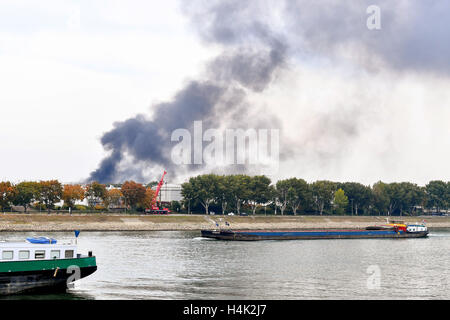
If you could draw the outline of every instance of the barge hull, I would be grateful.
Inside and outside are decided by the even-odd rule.
[[[56,276],[54,276],[56,270],[34,271],[6,273],[0,273],[0,295],[6,295],[28,293],[39,293],[64,292],[68,287],[68,278],[74,273],[63,269],[59,269]],[[85,267],[80,269],[80,278],[83,278],[95,272],[98,267]]]
[[[97,268],[94,257],[86,258],[68,259],[60,261],[56,260],[27,261],[7,262],[2,262],[0,270],[0,295],[5,295],[44,292],[63,292],[68,288],[68,284],[72,282],[88,276],[96,271]]]
[[[362,239],[385,238],[422,238],[428,235],[428,231],[409,233],[411,232],[379,231],[364,230],[358,231],[294,231],[288,231],[276,232],[272,231],[268,232],[262,231],[242,231],[220,230],[201,230],[202,237],[211,238],[222,240],[238,240],[245,241],[268,240],[304,240],[327,239]]]

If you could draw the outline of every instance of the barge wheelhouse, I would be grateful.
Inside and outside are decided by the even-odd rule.
[[[43,237],[37,238],[29,238],[25,241],[14,242],[6,241],[0,241],[0,295],[42,291],[65,291],[75,281],[85,277],[95,272],[97,268],[96,263],[96,259],[90,251],[88,255],[83,255],[77,252],[77,245],[72,243],[58,243],[55,239]]]

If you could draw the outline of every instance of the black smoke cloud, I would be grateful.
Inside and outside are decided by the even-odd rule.
[[[143,114],[122,122],[114,123],[114,129],[104,134],[101,141],[106,150],[111,151],[111,155],[104,159],[97,170],[92,173],[90,179],[103,182],[114,182],[132,178],[139,181],[143,179],[139,163],[162,166],[171,169],[169,144],[172,131],[179,128],[190,128],[194,120],[202,119],[206,123],[213,123],[214,119],[208,120],[208,115],[224,93],[224,89],[207,82],[197,82],[193,81],[177,94],[172,102],[164,103],[154,106],[156,116],[152,119],[147,119]],[[119,166],[125,154],[132,157],[136,163],[135,170],[128,168],[125,173]]]
[[[247,101],[248,94],[264,92],[278,74],[289,68],[290,63],[303,63],[313,58],[327,59],[332,63],[348,63],[371,73],[385,67],[395,72],[411,71],[416,72],[424,71],[449,76],[450,30],[445,16],[450,10],[450,4],[443,1],[424,2],[419,0],[413,1],[342,1],[334,0],[298,1],[226,1],[191,1],[182,3],[182,10],[205,45],[219,45],[224,51],[207,64],[202,78],[188,82],[171,101],[153,106],[154,112],[153,118],[142,115],[114,124],[114,128],[102,136],[101,143],[109,154],[91,174],[88,180],[112,182],[133,178],[139,180],[146,179],[145,168],[159,166],[170,170],[173,175],[180,173],[181,167],[174,166],[170,158],[170,136],[172,131],[178,128],[191,129],[194,120],[202,120],[204,129],[223,126],[247,128],[282,128],[280,119],[272,112],[260,114],[256,117],[245,117],[253,107]],[[314,145],[314,140],[340,142],[343,148],[331,148],[344,150],[359,133],[359,124],[365,116],[364,106],[356,104],[354,108],[347,108],[345,121],[331,112],[323,115],[317,122],[319,127],[310,131],[317,132],[316,137],[312,136],[307,145]],[[381,8],[381,30],[373,31],[366,27],[367,7],[374,4]],[[293,137],[281,137],[281,159],[289,157],[294,149],[301,150],[304,146]],[[327,159],[332,159],[335,154],[327,154]],[[123,164],[126,159],[131,159],[131,164]],[[318,157],[324,157],[319,150]]]
[[[214,127],[219,127],[226,118],[232,127],[270,128],[280,123],[273,114],[250,120],[244,116],[248,107],[246,100],[247,92],[261,92],[268,86],[277,70],[283,66],[286,46],[270,32],[270,27],[259,22],[245,28],[248,32],[246,38],[251,44],[242,44],[241,34],[245,34],[235,22],[233,28],[225,30],[221,25],[229,14],[233,15],[242,11],[236,7],[231,11],[224,5],[211,4],[209,12],[200,14],[204,19],[214,15],[216,21],[207,28],[202,28],[202,35],[206,31],[208,41],[225,44],[226,47],[232,45],[231,49],[226,48],[223,53],[209,63],[203,79],[191,81],[177,93],[172,101],[153,106],[155,116],[149,120],[144,114],[115,124],[113,129],[102,136],[101,143],[110,154],[101,162],[99,168],[90,174],[89,181],[114,182],[132,178],[137,179],[144,179],[142,171],[147,166],[159,166],[171,171],[174,177],[182,168],[172,164],[170,149],[173,145],[170,140],[172,131],[179,128],[191,129],[195,120],[202,120],[204,130]],[[121,164],[125,157],[132,158],[133,165],[122,168]],[[191,12],[192,16],[199,16],[198,12]],[[200,166],[193,166],[189,169],[195,169]]]

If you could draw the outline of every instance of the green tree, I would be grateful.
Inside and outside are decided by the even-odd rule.
[[[275,185],[271,185],[270,187],[269,185],[269,190],[268,192],[270,200],[270,207],[273,207],[274,213],[276,216],[277,212],[277,205],[279,201],[279,195]]]
[[[38,184],[37,182],[33,182],[29,181],[27,182],[22,182],[16,185],[16,192],[14,197],[12,201],[14,205],[23,206],[24,208],[25,213],[27,213],[27,210],[29,206],[35,198],[39,193],[39,189]]]
[[[221,204],[222,215],[226,214],[226,210],[230,203],[234,201],[230,186],[232,184],[233,176],[226,176],[222,175],[217,177],[217,181],[218,185],[216,190],[217,192],[216,197],[216,201]]]
[[[334,194],[334,202],[333,200],[336,209],[336,213],[340,215],[343,215],[345,212],[346,207],[347,209],[348,203],[348,198],[345,194],[344,190],[342,189],[338,189]]]
[[[190,182],[193,194],[193,198],[198,201],[202,205],[204,209],[206,214],[209,214],[209,208],[212,203],[216,200],[218,193],[218,176],[214,174],[205,174],[190,178],[189,181]]]
[[[312,197],[308,183],[302,179],[292,178],[287,180],[289,186],[287,194],[288,204],[291,208],[295,216],[298,210],[301,206],[305,207]]]
[[[156,188],[156,187],[159,183],[159,181],[153,181],[149,183],[144,187],[149,188]]]
[[[359,210],[363,208],[363,211],[367,212],[372,200],[372,192],[371,188],[360,183],[352,182],[347,182],[343,183],[339,183],[337,187],[343,189],[349,200],[350,210],[349,210],[352,214],[359,215]]]
[[[285,180],[281,180],[277,181],[276,186],[276,200],[280,209],[281,216],[282,215],[284,215],[284,212],[288,204],[288,199],[290,184],[290,183],[287,179]]]
[[[171,204],[170,207],[171,211],[176,212],[180,212],[181,208],[181,205],[179,201],[174,201],[176,200],[172,201],[171,200]]]
[[[181,194],[183,198],[183,204],[187,210],[189,215],[191,212],[191,207],[194,203],[196,200],[196,198],[193,186],[191,182],[186,182],[181,185]]]
[[[240,214],[240,210],[242,205],[248,203],[250,196],[250,187],[251,180],[249,176],[241,174],[237,175],[231,175],[228,180],[230,184],[229,186],[230,194],[230,198],[233,199],[234,205],[234,209],[235,207],[237,213]]]
[[[253,216],[256,212],[256,209],[258,205],[264,204],[270,201],[270,191],[269,187],[272,181],[267,177],[262,175],[260,176],[255,176],[251,177],[249,183],[248,188],[249,186],[248,195],[248,202],[252,210]]]
[[[405,211],[411,214],[415,212],[417,207],[423,207],[426,201],[426,195],[425,188],[421,187],[416,184],[410,183],[408,182],[399,183],[402,189],[402,198],[400,202],[400,215],[402,215]]]
[[[427,196],[427,205],[426,203],[427,208],[437,210],[437,212],[444,208],[448,208],[448,201],[449,193],[448,188],[448,183],[439,180],[430,181],[425,187],[425,191]]]
[[[100,203],[104,203],[107,198],[108,194],[107,191],[106,186],[96,181],[93,182],[86,186],[85,196],[88,202],[89,208],[90,206],[92,210],[97,204],[98,206]]]
[[[447,211],[450,207],[450,181],[448,181],[446,185],[447,185],[447,190],[445,194],[445,199]]]
[[[385,186],[385,189],[389,199],[389,204],[388,215],[403,215],[405,211],[410,213],[414,208],[414,207],[421,204],[425,202],[425,195],[421,189],[415,184],[407,182],[397,183],[391,183]]]
[[[388,215],[393,215],[400,207],[402,196],[402,191],[399,183],[390,183],[386,185],[386,192],[388,196],[389,200],[388,211]]]
[[[41,203],[45,204],[49,214],[55,203],[59,202],[62,198],[63,188],[61,184],[58,180],[51,180],[47,181],[39,181],[39,199]]]
[[[315,181],[311,186],[313,197],[315,204],[316,208],[320,215],[322,215],[325,209],[331,207],[331,202],[333,199],[336,188],[336,183],[330,181],[324,180]]]
[[[388,213],[389,209],[390,199],[387,190],[388,187],[386,183],[380,181],[376,183],[375,183],[372,188],[372,202],[376,211],[380,215],[384,215]]]

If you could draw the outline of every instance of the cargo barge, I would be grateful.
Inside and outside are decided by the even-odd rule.
[[[427,227],[423,224],[412,224],[408,225],[395,223],[378,226],[370,226],[364,229],[309,229],[287,230],[241,230],[223,229],[201,230],[202,237],[223,240],[240,240],[244,241],[265,240],[296,240],[301,239],[305,240],[320,239],[361,239],[384,238],[420,238],[427,237],[428,233]]]
[[[76,243],[59,243],[54,238],[42,237],[33,238],[29,237],[24,241],[8,242],[10,241],[0,241],[0,295],[20,294],[24,293],[53,292],[63,292],[72,286],[74,281],[88,276],[97,270],[96,259],[89,251],[87,255],[78,254]]]

